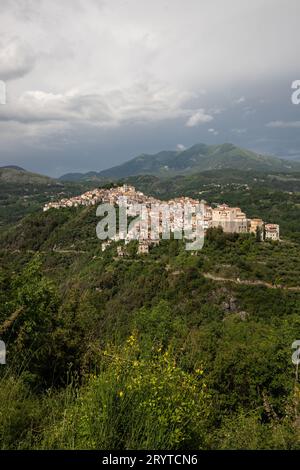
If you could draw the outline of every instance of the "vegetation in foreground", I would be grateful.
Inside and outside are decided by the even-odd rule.
[[[276,448],[288,449],[299,448],[299,389],[295,381],[290,349],[299,332],[300,291],[228,282],[215,282],[205,278],[204,263],[224,252],[224,247],[218,248],[220,233],[211,233],[201,256],[191,256],[176,240],[155,249],[148,258],[130,257],[118,260],[114,255],[114,248],[87,261],[87,254],[53,253],[55,262],[48,253],[35,254],[29,262],[28,253],[14,253],[14,270],[9,263],[1,270],[1,336],[8,345],[8,367],[1,366],[1,400],[0,427],[2,448],[128,449],[149,448],[165,449]],[[252,236],[246,240],[242,237],[225,241],[238,252],[246,241],[248,247],[260,245]],[[276,245],[269,244],[272,255]]]
[[[146,256],[137,256],[134,242],[128,245],[128,256],[117,258],[115,243],[104,252],[95,234],[97,219],[93,208],[68,209],[28,215],[0,237],[0,336],[7,344],[7,366],[0,366],[0,445],[2,449],[300,449],[299,386],[295,381],[295,370],[291,360],[293,340],[299,339],[300,314],[298,219],[292,218],[297,211],[297,193],[289,194],[282,190],[277,200],[276,191],[265,189],[275,215],[285,203],[286,211],[283,216],[283,243],[260,242],[250,235],[226,235],[220,230],[209,231],[203,250],[194,255],[185,251],[183,242],[173,240],[163,242]],[[249,198],[249,190],[230,188],[223,198]],[[251,191],[250,206],[260,214],[261,204],[268,205]],[[216,197],[212,187],[207,199]]]

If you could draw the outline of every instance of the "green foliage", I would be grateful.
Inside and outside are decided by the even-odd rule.
[[[11,168],[7,169],[0,169],[0,232],[6,233],[8,227],[14,224],[25,216],[37,212],[41,211],[42,205],[48,202],[53,198],[54,200],[79,194],[89,189],[94,187],[94,183],[83,182],[79,183],[62,182],[40,175],[33,174],[29,172],[16,170]]]
[[[267,450],[299,450],[300,446],[300,439],[299,430],[296,425],[286,418],[281,421],[274,420],[270,423],[262,423],[257,413],[246,414],[241,412],[233,417],[228,417],[224,422],[222,428],[218,431],[217,436],[218,448],[222,450]]]
[[[228,448],[299,449],[299,399],[291,357],[291,343],[299,337],[300,325],[299,254],[299,193],[289,194],[288,187],[298,188],[297,177],[248,174],[246,182],[244,173],[226,171],[179,178],[162,182],[153,177],[138,177],[141,186],[151,186],[155,195],[166,197],[183,193],[198,197],[201,189],[210,202],[227,202],[240,205],[251,215],[262,216],[282,224],[284,236],[281,243],[261,242],[253,234],[228,235],[217,229],[209,230],[202,251],[189,253],[182,240],[163,241],[146,256],[137,256],[135,242],[126,246],[128,255],[123,258],[117,257],[117,243],[112,243],[104,253],[95,231],[97,220],[95,207],[53,210],[28,216],[0,237],[0,336],[7,344],[8,366],[0,367],[0,428],[1,448],[158,448],[182,449],[193,448],[218,449]]]
[[[87,384],[82,388],[74,404],[70,406],[63,421],[55,423],[46,433],[41,443],[42,448],[109,449],[158,449],[203,448],[205,440],[205,429],[210,409],[210,401],[202,375],[204,371],[198,370],[188,374],[178,367],[175,360],[168,351],[162,352],[160,348],[155,351],[151,358],[141,359],[139,345],[136,335],[132,334],[120,351],[110,348],[103,352],[106,358],[104,368],[100,375],[89,377]]]
[[[62,415],[68,404],[74,400],[75,392],[74,384],[70,383],[63,391],[47,390],[46,394],[40,395],[35,394],[32,390],[30,379],[27,373],[16,374],[10,367],[4,374],[0,376],[0,397],[1,401],[0,418],[0,450],[8,449],[15,450],[31,449],[37,446],[42,432],[55,421],[61,419]]]
[[[58,307],[58,297],[54,284],[43,276],[41,272],[41,262],[38,257],[34,257],[30,263],[24,268],[21,274],[13,277],[11,281],[10,289],[6,294],[6,301],[2,307],[7,317],[7,321],[2,324],[1,333],[7,345],[8,351],[8,361],[12,365],[20,370],[25,366],[38,380],[50,380],[49,375],[48,363],[51,346],[51,334],[55,326],[55,318]]]

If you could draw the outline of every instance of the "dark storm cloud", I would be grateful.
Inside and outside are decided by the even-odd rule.
[[[165,1],[123,0],[106,1],[88,0],[41,0],[37,9],[35,0],[1,0],[2,20],[0,34],[0,79],[7,81],[7,105],[0,107],[0,134],[3,163],[16,163],[53,174],[77,169],[84,170],[105,168],[134,156],[138,153],[190,145],[200,141],[211,143],[229,141],[261,151],[294,156],[300,147],[299,135],[300,108],[291,104],[291,82],[298,78],[296,53],[300,45],[298,21],[300,9],[299,0],[227,0],[225,9],[223,0],[189,0],[188,5],[180,0]]]

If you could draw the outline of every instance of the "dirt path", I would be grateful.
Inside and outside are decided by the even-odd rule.
[[[265,281],[255,280],[242,280],[238,278],[226,278],[217,276],[210,273],[203,273],[203,276],[208,279],[214,280],[215,281],[226,282],[230,282],[235,284],[244,285],[253,285],[253,286],[257,285],[257,286],[261,285],[268,288],[273,289],[282,289],[292,291],[300,292],[300,286],[291,287],[285,286],[279,284],[275,285]]]

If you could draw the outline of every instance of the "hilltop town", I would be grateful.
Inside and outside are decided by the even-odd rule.
[[[127,211],[127,215],[132,217],[136,215],[135,210],[136,205],[139,204],[146,208],[146,214],[143,215],[141,224],[133,230],[129,231],[126,235],[118,234],[113,239],[102,242],[102,250],[104,251],[112,241],[124,240],[125,244],[134,239],[139,239],[138,254],[148,253],[151,245],[159,243],[160,236],[162,235],[164,227],[164,215],[163,211],[167,211],[171,214],[169,230],[174,233],[184,227],[184,211],[178,211],[177,208],[184,208],[188,206],[193,210],[200,204],[202,209],[202,225],[204,233],[210,228],[221,227],[225,233],[253,233],[261,240],[279,240],[279,225],[267,223],[260,218],[248,218],[246,214],[238,207],[231,207],[226,204],[220,204],[215,207],[211,206],[204,201],[200,201],[187,197],[180,197],[164,201],[146,195],[142,192],[136,190],[134,186],[125,185],[118,187],[114,187],[109,189],[103,188],[97,188],[86,192],[79,196],[72,197],[68,199],[62,199],[56,202],[50,202],[44,205],[43,210],[66,208],[84,206],[92,206],[102,203],[107,203],[111,205],[119,205],[121,201],[126,201]],[[158,233],[154,236],[151,230],[151,223],[156,215],[158,218]],[[118,256],[125,256],[125,251],[122,247],[118,247]],[[194,214],[192,218],[192,228],[196,229],[196,218]],[[153,208],[163,207],[158,214],[154,215]]]

